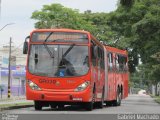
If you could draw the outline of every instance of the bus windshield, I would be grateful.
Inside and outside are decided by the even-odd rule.
[[[88,57],[89,59],[88,52],[88,46],[81,46],[73,44],[69,45],[47,45],[47,46],[50,50],[51,53],[53,57],[52,58],[45,47],[45,45],[41,44],[34,45],[32,44],[31,46],[29,58],[29,72],[33,74],[41,76],[54,77],[62,77],[79,76],[86,75],[89,69],[89,62]]]

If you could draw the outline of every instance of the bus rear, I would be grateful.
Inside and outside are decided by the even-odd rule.
[[[34,100],[36,110],[41,110],[43,106],[50,106],[53,108],[62,107],[66,104],[78,104],[89,105],[88,109],[92,109],[90,105],[92,98],[92,87],[90,75],[90,51],[89,47],[90,45],[89,38],[90,40],[90,35],[88,32],[75,30],[63,29],[42,29],[40,30],[35,30],[31,33],[29,38],[29,42],[25,41],[24,46],[24,50],[23,52],[28,54],[27,66],[26,73],[26,96],[27,100]]]

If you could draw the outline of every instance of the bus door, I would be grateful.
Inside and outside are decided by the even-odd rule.
[[[97,81],[96,87],[97,85],[96,89],[97,87],[97,93],[98,91],[97,96],[97,98],[100,99],[102,98],[103,89],[104,85],[104,52],[102,48],[98,47],[97,51],[98,49],[97,53],[98,51],[97,64],[97,78],[98,76]]]
[[[93,75],[92,75],[94,82],[95,80],[96,97],[97,99],[101,99],[102,98],[102,94],[104,83],[104,53],[103,49],[96,45],[95,44],[92,48],[92,51],[95,52],[91,54],[93,54],[92,57],[92,65],[94,66],[92,70],[93,72],[92,71]]]
[[[116,90],[117,78],[117,74],[116,61],[116,54],[113,54],[112,58],[113,56],[113,72],[112,85],[112,99],[114,100],[116,97]]]
[[[116,98],[117,90],[117,86],[118,84],[122,84],[122,74],[120,69],[120,65],[119,61],[120,63],[120,58],[118,54],[115,54],[114,58],[115,68],[115,73],[114,71],[115,75],[115,93],[114,91],[115,95],[115,99]]]
[[[91,55],[92,69],[91,78],[93,82],[93,91],[96,99],[97,94],[96,96],[97,93],[98,81],[98,69],[99,71],[98,64],[98,55],[97,48],[96,44],[92,41],[91,48]]]

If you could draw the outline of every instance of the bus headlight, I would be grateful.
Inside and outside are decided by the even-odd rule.
[[[37,86],[39,85],[37,85],[33,82],[29,80],[28,79],[28,84],[31,89],[34,90],[40,90],[42,89]]]
[[[91,82],[87,81],[83,83],[77,87],[74,91],[76,91],[76,92],[85,90],[89,85],[90,83]]]

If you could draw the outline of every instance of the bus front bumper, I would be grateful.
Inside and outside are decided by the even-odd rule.
[[[43,91],[38,91],[32,90],[29,88],[27,88],[26,95],[27,100],[31,100],[44,101],[53,101],[57,102],[55,101],[60,102],[90,102],[92,97],[91,97],[92,95],[90,91],[90,89],[87,89],[83,91],[79,92],[68,92],[68,91],[66,92],[62,91],[64,92],[59,92]]]

